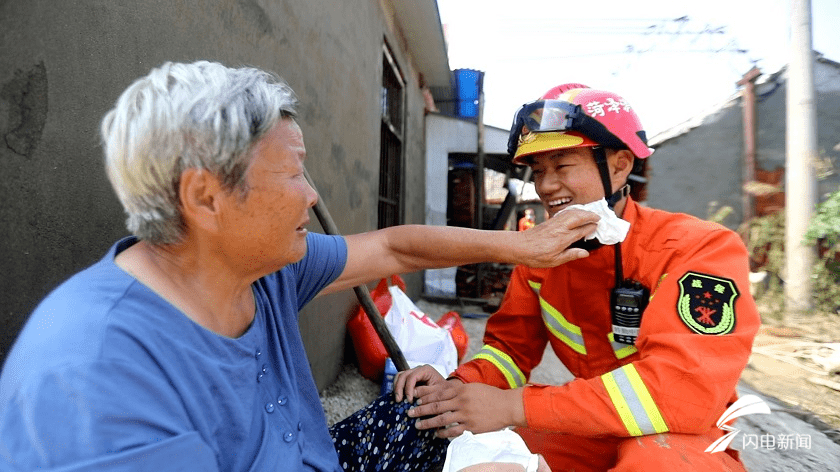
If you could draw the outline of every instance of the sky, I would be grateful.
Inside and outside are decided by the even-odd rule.
[[[437,0],[447,42],[450,69],[476,69],[484,72],[484,124],[507,129],[517,108],[524,103],[535,99],[555,85],[574,82],[615,92],[624,97],[637,111],[650,137],[719,106],[738,91],[737,81],[755,65],[765,74],[775,73],[790,60],[790,11],[793,0],[636,0],[632,1],[606,0],[567,1],[556,0]],[[829,59],[840,62],[840,0],[811,0],[813,48]]]

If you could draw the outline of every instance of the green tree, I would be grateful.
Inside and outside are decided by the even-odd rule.
[[[836,313],[840,310],[840,261],[838,261],[838,252],[840,252],[840,187],[839,189],[817,206],[816,212],[809,225],[805,238],[806,243],[817,247],[820,255],[812,271],[813,282],[812,286],[815,306],[821,310]]]

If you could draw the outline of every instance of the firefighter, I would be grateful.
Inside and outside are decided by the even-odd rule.
[[[534,210],[530,208],[527,208],[522,218],[519,219],[518,224],[518,230],[523,231],[531,228],[535,226],[535,217]]]
[[[532,167],[537,194],[551,217],[576,204],[604,203],[631,227],[619,244],[599,246],[588,241],[589,256],[547,270],[516,266],[499,310],[488,320],[482,350],[445,379],[427,366],[400,373],[395,382],[396,399],[420,400],[409,414],[419,418],[418,429],[438,428],[438,436],[455,437],[467,429],[475,434],[513,426],[533,452],[543,454],[553,471],[744,470],[736,451],[704,452],[724,433],[715,423],[736,397],[736,385],[747,360],[761,320],[748,289],[748,252],[737,234],[719,225],[691,217],[643,207],[629,196],[628,178],[633,168],[651,155],[640,120],[626,100],[613,93],[577,85],[557,86],[516,113],[508,145],[515,164]],[[529,385],[529,373],[540,362],[547,344],[576,378],[565,385]]]

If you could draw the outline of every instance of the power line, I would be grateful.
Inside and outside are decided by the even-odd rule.
[[[706,49],[697,49],[645,50],[630,50],[584,53],[569,55],[558,55],[554,54],[536,55],[518,55],[514,57],[502,58],[504,57],[494,58],[495,62],[546,61],[564,59],[575,59],[592,57],[617,56],[631,54],[646,54],[651,53],[674,54],[718,54],[723,53],[748,54],[748,50],[737,48],[708,48]]]

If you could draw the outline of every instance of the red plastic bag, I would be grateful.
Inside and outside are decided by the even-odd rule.
[[[461,321],[460,315],[456,311],[451,311],[444,314],[437,322],[438,325],[449,331],[457,350],[458,356],[458,364],[462,361],[467,350],[469,342],[469,339]]]
[[[379,382],[382,377],[386,360],[389,356],[384,346],[363,309],[360,306],[356,313],[347,323],[347,328],[353,343],[361,374],[370,380]],[[448,331],[455,345],[459,364],[466,353],[469,340],[458,313],[452,311],[443,315],[435,324]],[[393,303],[386,279],[382,279],[371,294],[375,304],[381,316],[385,317]],[[391,279],[391,285],[396,286],[405,292],[406,288],[404,280],[398,275],[393,275]]]
[[[389,356],[382,342],[379,338],[364,309],[360,306],[355,315],[351,317],[347,324],[347,328],[352,340],[359,365],[360,372],[364,377],[377,382],[381,379],[384,370],[385,362]],[[371,294],[375,305],[381,316],[385,317],[392,304],[392,298],[388,288],[387,279],[382,279]],[[399,287],[404,291],[406,287],[405,283],[399,275],[392,275],[391,284]]]

